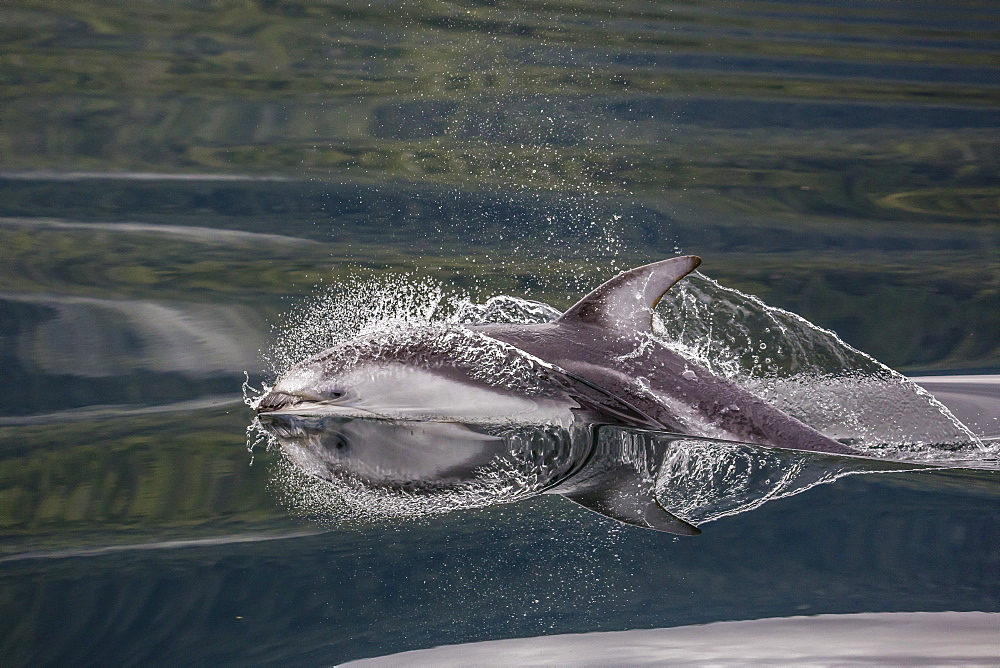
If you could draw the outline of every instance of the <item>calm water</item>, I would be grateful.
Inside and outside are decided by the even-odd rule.
[[[992,2],[498,2],[37,3],[14,0],[0,6],[0,510],[0,663],[27,664],[327,664],[455,643],[814,615],[909,612],[1000,612],[1000,478],[994,469],[851,476],[707,525],[703,536],[682,539],[621,526],[554,497],[409,521],[324,523],[305,516],[290,495],[276,454],[245,449],[249,411],[240,400],[245,371],[256,387],[289,360],[282,333],[301,325],[303,298],[348,280],[438,281],[479,301],[496,294],[526,296],[562,308],[615,271],[683,251],[703,256],[705,274],[838,332],[846,342],[909,375],[996,374],[1000,369],[1000,16]],[[971,400],[958,385],[942,388],[943,400],[980,407],[965,416],[982,436],[998,436],[996,383]]]

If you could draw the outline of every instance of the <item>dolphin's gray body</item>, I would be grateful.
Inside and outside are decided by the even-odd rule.
[[[652,310],[666,291],[700,264],[700,259],[692,255],[650,264],[621,274],[596,289],[552,323],[529,325],[486,325],[473,328],[551,363],[575,379],[605,391],[618,402],[627,403],[640,417],[635,425],[700,436],[709,436],[778,447],[841,454],[859,454],[851,448],[831,439],[777,409],[733,383],[684,358],[651,337]]]
[[[552,323],[468,325],[466,334],[510,352],[512,361],[485,375],[477,372],[461,336],[445,337],[416,328],[395,345],[372,339],[362,344],[348,342],[295,366],[258,403],[258,412],[289,442],[307,469],[323,478],[326,471],[344,470],[377,484],[433,485],[471,475],[505,450],[497,440],[461,423],[557,425],[570,434],[586,433],[589,425],[608,423],[823,453],[859,454],[771,406],[729,380],[718,377],[669,349],[651,335],[653,308],[666,291],[700,264],[700,258],[685,255],[624,272],[597,288]],[[699,530],[660,507],[653,497],[648,464],[636,467],[634,454],[599,453],[570,436],[575,445],[553,457],[539,490],[563,495],[591,509],[631,524],[682,534],[696,534]],[[281,414],[339,415],[336,428],[289,440],[301,427],[281,426]],[[489,376],[509,367],[536,382],[535,391],[524,393]],[[342,444],[346,428],[363,449],[366,432],[371,443],[362,456],[337,453],[331,443]],[[360,418],[394,419],[400,427],[373,428],[350,421]],[[413,427],[399,420],[431,422],[449,427]]]

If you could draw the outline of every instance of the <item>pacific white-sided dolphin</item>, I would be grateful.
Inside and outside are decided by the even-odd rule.
[[[525,453],[512,451],[494,431],[474,425],[545,426],[564,431],[568,445],[546,459],[537,491],[559,493],[591,509],[627,523],[684,535],[699,531],[658,504],[649,478],[661,453],[610,452],[607,445],[596,447],[591,426],[604,424],[623,425],[704,438],[731,440],[791,449],[851,455],[859,453],[791,417],[751,393],[673,351],[652,335],[653,310],[663,294],[702,262],[697,256],[682,256],[623,272],[602,285],[550,323],[504,324],[418,327],[346,341],[291,368],[257,404],[261,420],[309,471],[321,478],[338,469],[377,484],[429,489],[469,477],[498,457],[523,461]],[[300,417],[312,415],[314,422],[305,424]],[[373,428],[373,419],[388,420]]]

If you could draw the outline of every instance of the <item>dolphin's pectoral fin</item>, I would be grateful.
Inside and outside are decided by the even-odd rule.
[[[636,268],[618,275],[595,289],[564,313],[557,322],[568,324],[576,322],[616,329],[646,332],[650,332],[653,310],[664,293],[701,263],[701,259],[696,256],[681,256]]]
[[[626,524],[681,535],[700,535],[701,529],[675,516],[666,510],[652,497],[643,498],[620,489],[601,489],[563,494],[564,497],[581,505],[588,509]]]

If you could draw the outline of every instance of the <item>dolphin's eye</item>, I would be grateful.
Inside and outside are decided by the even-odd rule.
[[[341,436],[334,437],[333,446],[337,451],[342,451],[348,448],[347,443]]]

